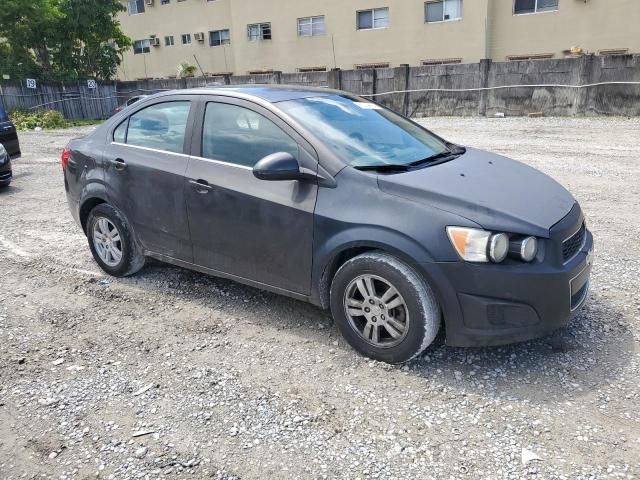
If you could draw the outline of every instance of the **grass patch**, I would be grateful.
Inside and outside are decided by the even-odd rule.
[[[32,130],[36,128],[49,129],[61,129],[80,126],[95,125],[103,122],[99,120],[66,120],[60,111],[52,110],[44,110],[30,111],[17,109],[9,112],[9,118],[15,125],[18,130]]]

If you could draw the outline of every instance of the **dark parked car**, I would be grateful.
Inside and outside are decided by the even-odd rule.
[[[11,158],[18,158],[21,154],[19,141],[15,125],[11,122],[2,104],[0,102],[0,187],[8,186],[12,180]]]
[[[140,96],[135,96],[128,99],[122,104],[118,106],[111,112],[111,116],[115,115],[129,106],[132,105],[142,99],[147,97],[147,95],[138,95]]]
[[[11,160],[9,155],[4,146],[0,142],[0,188],[7,187],[11,183],[12,177],[12,171]]]
[[[105,123],[85,138],[71,141],[62,156],[65,185],[71,212],[86,234],[94,258],[104,271],[115,276],[131,275],[142,267],[147,257],[237,281],[330,308],[338,327],[352,346],[370,357],[393,363],[406,362],[427,348],[444,322],[447,344],[458,346],[493,345],[521,341],[544,335],[565,324],[587,298],[593,241],[579,204],[563,187],[539,171],[508,158],[451,143],[376,103],[340,91],[264,86],[172,91],[149,97]]]

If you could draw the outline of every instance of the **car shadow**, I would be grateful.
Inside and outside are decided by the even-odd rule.
[[[536,340],[498,347],[472,348],[458,348],[446,346],[442,339],[434,344],[409,366],[411,374],[425,378],[437,378],[445,385],[469,394],[525,400],[537,403],[563,402],[588,394],[622,373],[631,361],[634,354],[634,338],[627,318],[608,300],[592,294],[582,311],[571,320],[569,324],[550,335]]]
[[[634,340],[627,318],[608,300],[593,294],[582,311],[572,319],[568,326],[540,339],[501,347],[461,348],[446,346],[442,335],[419,357],[406,365],[394,367],[396,371],[439,383],[461,393],[509,399],[520,399],[538,403],[567,401],[587,394],[619,375],[629,363],[634,353]],[[340,334],[327,312],[307,303],[239,284],[230,280],[222,279],[152,261],[135,278],[135,284],[143,289],[155,289],[163,282],[167,288],[167,293],[210,309],[226,311],[226,306],[230,305],[230,310],[240,308],[252,317],[252,323],[287,330],[328,350]],[[350,353],[350,347],[341,339],[342,350]],[[337,361],[349,362],[356,358],[351,356]]]
[[[17,186],[12,183],[8,186],[2,187],[0,187],[0,196],[2,196],[9,195],[14,193],[18,193],[22,191],[22,188]]]

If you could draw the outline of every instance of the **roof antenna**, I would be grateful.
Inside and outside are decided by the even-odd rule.
[[[206,76],[195,54],[193,55],[197,65],[200,70],[202,74],[202,77],[206,79]]]

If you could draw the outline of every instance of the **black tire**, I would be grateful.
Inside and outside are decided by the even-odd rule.
[[[333,318],[344,337],[354,349],[370,358],[394,364],[405,363],[419,355],[433,342],[440,328],[441,318],[440,309],[432,290],[424,279],[412,268],[395,257],[381,252],[369,252],[356,257],[343,264],[333,278],[330,294],[330,304]],[[408,320],[405,326],[404,337],[395,345],[385,347],[373,345],[364,338],[347,314],[345,303],[345,297],[351,282],[363,275],[372,275],[385,280],[398,291],[404,302],[403,308],[408,311]],[[376,326],[383,335],[388,327]],[[391,311],[387,311],[389,317]]]
[[[139,271],[145,264],[145,258],[125,217],[122,213],[112,206],[108,204],[99,204],[90,211],[87,221],[86,230],[89,245],[92,255],[102,270],[111,275],[117,277],[123,277],[132,275]],[[122,252],[121,258],[117,264],[112,266],[104,262],[96,250],[94,235],[96,223],[102,218],[107,219],[117,230],[120,236],[119,246]]]

